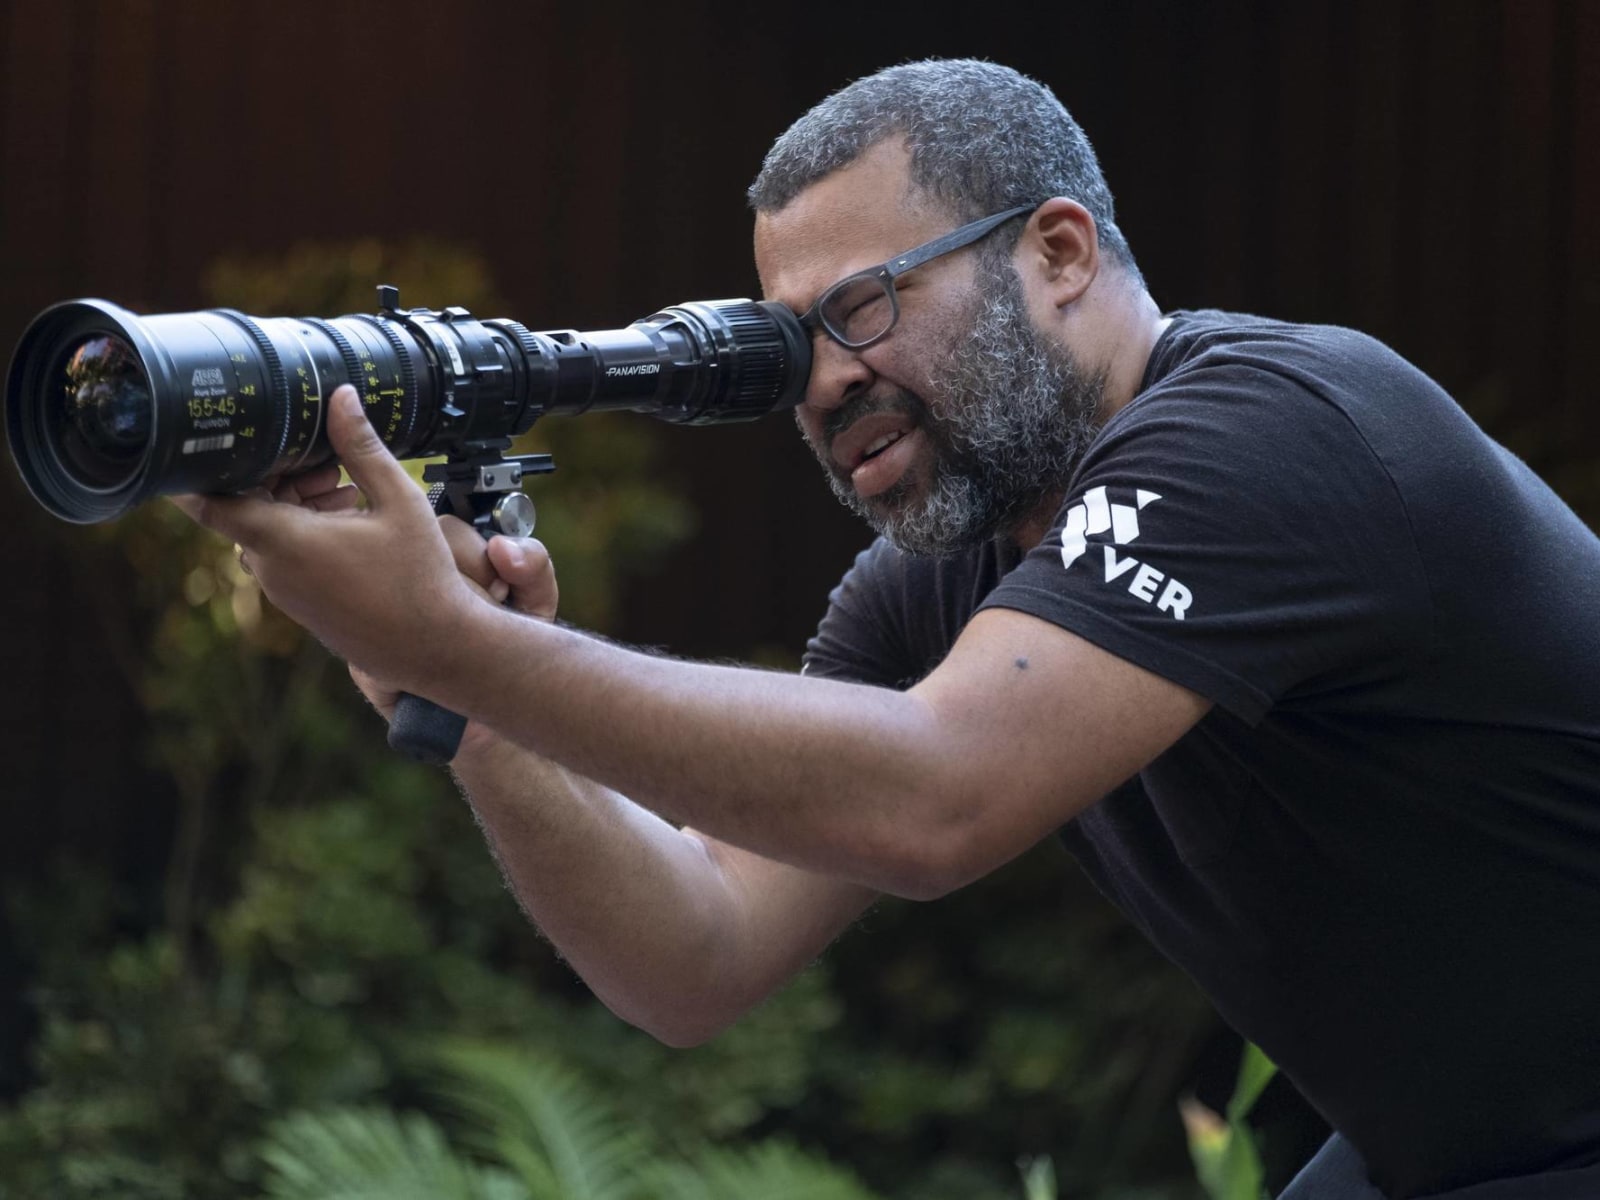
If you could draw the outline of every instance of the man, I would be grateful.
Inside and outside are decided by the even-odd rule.
[[[706,1039],[786,981],[882,893],[932,899],[991,871],[1059,828],[1099,885],[1266,1050],[1341,1132],[1291,1196],[1413,1196],[1464,1188],[1462,1198],[1600,1195],[1600,642],[1589,599],[1600,592],[1600,542],[1517,461],[1485,438],[1439,388],[1380,345],[1352,332],[1212,313],[1162,314],[1143,286],[1087,140],[1046,89],[991,64],[949,61],[889,69],[824,101],[778,141],[753,188],[756,258],[765,294],[805,315],[816,357],[798,420],[838,493],[883,532],[837,589],[800,677],[650,658],[554,625],[555,579],[541,549],[442,523],[376,439],[348,388],[333,397],[329,432],[368,509],[325,471],[261,497],[188,499],[191,513],[239,543],[270,598],[346,658],[381,710],[404,688],[472,718],[455,766],[526,909],[611,1008],[672,1044]]]

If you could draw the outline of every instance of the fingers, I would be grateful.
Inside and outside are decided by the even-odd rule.
[[[322,493],[302,497],[296,502],[302,507],[320,513],[332,513],[356,511],[360,507],[362,496],[360,490],[353,485],[345,485]]]
[[[196,522],[217,532],[230,541],[252,548],[259,548],[292,534],[309,515],[298,506],[274,503],[269,494],[259,490],[232,496],[189,494],[169,497],[171,502]]]
[[[218,532],[237,543],[259,545],[260,535],[280,529],[288,511],[299,507],[320,513],[354,511],[359,505],[362,493],[351,485],[340,486],[338,465],[330,465],[297,477],[269,482],[272,486],[257,487],[233,497],[210,495],[175,495],[167,498],[193,520]],[[265,510],[280,509],[276,514]]]
[[[553,564],[543,544],[532,538],[519,539],[497,536],[488,542],[488,557],[497,575],[510,585],[512,602],[520,611],[545,620],[553,620],[558,606],[558,589]]]
[[[368,420],[354,388],[347,384],[336,389],[328,403],[328,437],[344,468],[375,510],[387,505],[426,506],[426,499],[399,463],[389,452]]]
[[[440,528],[450,548],[458,570],[467,578],[484,590],[497,603],[503,603],[510,592],[510,585],[497,574],[488,557],[487,544],[473,527],[460,519],[450,516],[444,516],[439,519]]]
[[[317,502],[331,494],[347,490],[340,488],[340,470],[337,464],[330,463],[316,468],[304,474],[280,479],[269,479],[266,484],[277,502],[316,506],[322,511],[328,510]]]
[[[339,469],[336,465],[317,469],[309,475],[284,480],[271,490],[274,502],[292,504],[322,513],[355,511],[359,506],[362,498],[360,490],[353,485],[338,485]]]

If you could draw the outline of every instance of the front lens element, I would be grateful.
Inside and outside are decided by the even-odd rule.
[[[153,401],[150,385],[132,344],[116,333],[96,333],[64,349],[58,368],[51,373],[55,394],[48,417],[48,435],[64,468],[87,487],[104,490],[119,486],[130,478],[145,458],[153,427]]]

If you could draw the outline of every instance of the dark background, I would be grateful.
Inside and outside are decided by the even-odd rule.
[[[36,311],[69,296],[102,295],[141,312],[197,308],[202,269],[220,254],[280,251],[307,239],[434,234],[482,248],[511,315],[533,328],[613,328],[669,302],[755,292],[743,191],[772,138],[809,105],[849,79],[908,56],[978,54],[1011,64],[1050,83],[1095,139],[1126,232],[1156,297],[1165,307],[1216,306],[1356,326],[1388,341],[1435,376],[1583,508],[1599,424],[1585,367],[1600,305],[1600,4],[1589,0],[1306,0],[1294,3],[869,4],[772,8],[699,0],[644,6],[489,2],[220,5],[193,0],[12,0],[0,6],[0,345],[10,346]],[[703,514],[700,537],[625,603],[623,635],[701,655],[799,646],[817,618],[827,589],[865,534],[832,500],[787,421],[669,435],[669,459]],[[0,590],[0,654],[11,682],[0,703],[3,726],[37,728],[34,713],[54,714],[56,736],[12,739],[1,773],[8,796],[48,811],[113,787],[125,719],[68,564],[87,535],[35,515],[10,471],[0,489],[0,555],[12,586]],[[62,755],[92,734],[93,753]],[[437,308],[453,298],[407,296]]]
[[[909,57],[979,54],[1047,81],[1090,132],[1118,201],[1119,219],[1156,297],[1166,308],[1216,306],[1356,326],[1385,339],[1431,373],[1594,522],[1600,514],[1600,430],[1587,371],[1600,302],[1600,6],[1587,0],[971,3],[756,6],[700,0],[642,6],[489,2],[215,4],[196,0],[0,0],[0,344],[9,348],[38,309],[69,296],[106,296],[140,312],[197,308],[204,268],[222,254],[276,254],[306,240],[433,235],[481,249],[507,311],[532,328],[613,328],[670,302],[754,293],[743,192],[770,141],[811,103],[856,76]],[[164,792],[137,758],[143,720],[98,630],[94,592],[123,585],[101,569],[100,541],[38,513],[9,469],[0,483],[0,728],[0,872],[26,875],[66,842],[89,854],[136,855]],[[620,636],[698,655],[796,654],[865,532],[834,503],[787,420],[757,426],[666,432],[666,469],[700,509],[700,533],[624,599]],[[443,306],[453,297],[406,294],[407,303]]]

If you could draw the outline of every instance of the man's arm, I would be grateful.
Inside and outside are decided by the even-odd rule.
[[[596,994],[615,1014],[673,1046],[704,1042],[770,995],[806,966],[877,898],[868,888],[791,867],[671,825],[613,792],[484,731],[474,731],[453,767],[524,910]]]
[[[474,592],[460,576],[426,499],[377,439],[351,389],[340,388],[330,403],[329,433],[345,466],[369,500],[368,511],[319,513],[249,497],[188,499],[190,514],[242,544],[266,592],[280,608],[353,663],[475,718],[523,746],[730,844],[813,872],[916,898],[933,897],[978,877],[1024,850],[1165,750],[1209,710],[1206,699],[1037,618],[1000,609],[978,614],[938,670],[910,692],[652,658],[508,612]]]
[[[934,898],[980,877],[1036,843],[1142,767],[1204,715],[1209,702],[1041,620],[1012,611],[988,610],[974,619],[942,665],[911,692],[650,657],[555,627],[518,630],[515,617],[480,605],[458,668],[435,676],[434,698],[467,711],[505,736],[645,802],[654,811],[761,855],[914,899]]]
[[[451,766],[522,909],[605,1004],[617,1015],[673,1046],[706,1041],[784,985],[877,898],[868,888],[793,868],[671,825],[617,794],[473,724]],[[469,526],[448,518],[439,523],[462,574],[530,619],[551,622],[555,617],[559,594],[552,563],[540,543],[498,538],[487,544]],[[396,690],[352,667],[357,684],[385,719],[392,719]],[[337,477],[330,475],[296,491],[293,501],[333,511]],[[349,494],[338,508],[353,508]]]

